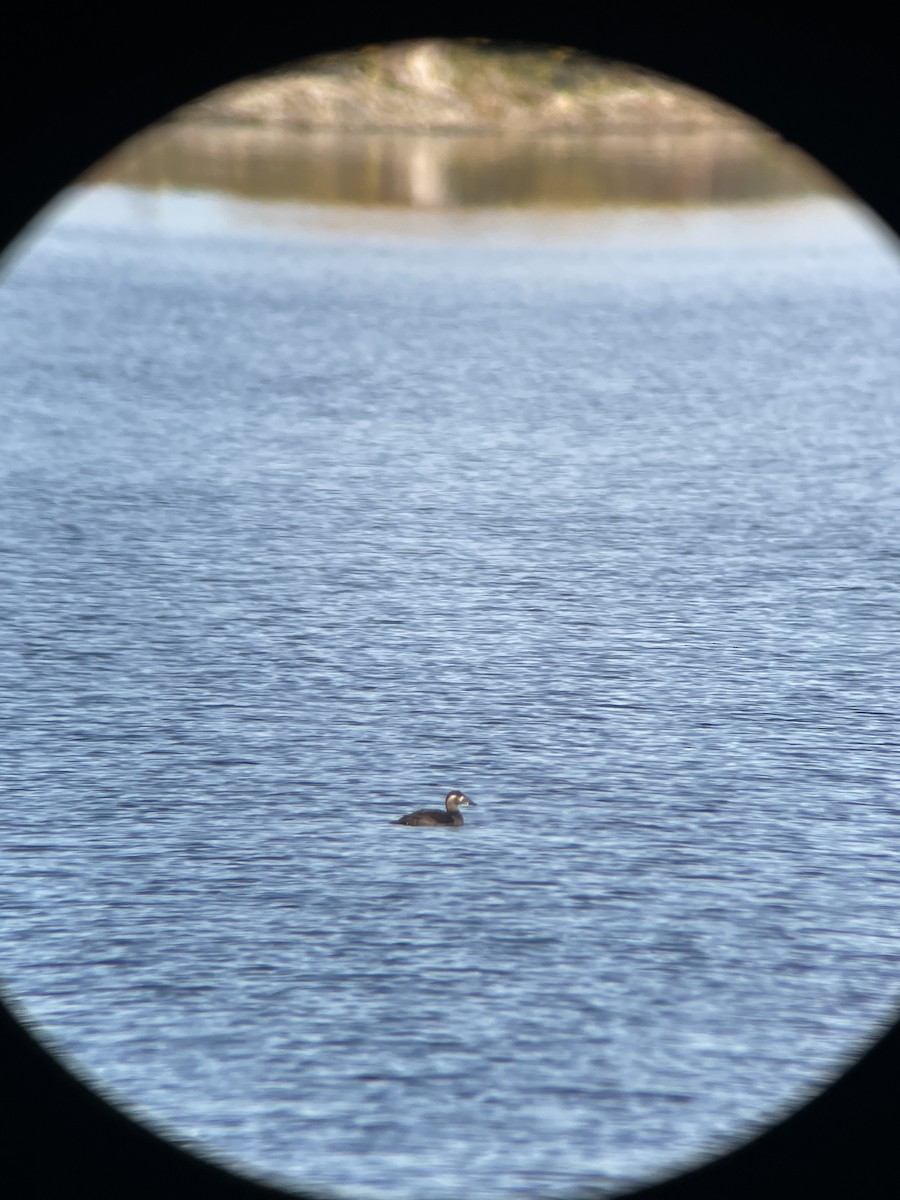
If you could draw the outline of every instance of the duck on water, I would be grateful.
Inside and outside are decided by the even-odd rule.
[[[412,826],[430,826],[459,827],[464,824],[463,817],[459,810],[461,806],[477,806],[466,795],[459,791],[454,790],[448,793],[445,799],[445,805],[446,811],[422,809],[406,815],[391,823]]]

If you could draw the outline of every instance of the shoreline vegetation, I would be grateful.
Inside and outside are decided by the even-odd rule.
[[[627,64],[601,60],[565,47],[510,46],[472,38],[466,41],[423,40],[375,46],[321,56],[227,85],[187,105],[123,145],[83,177],[87,184],[112,182],[149,190],[209,190],[254,199],[318,205],[443,210],[522,207],[573,210],[642,204],[687,206],[740,202],[835,191],[834,181],[804,154],[754,119],[695,89]]]
[[[620,62],[602,60],[568,47],[509,46],[480,39],[453,41],[431,39],[372,46],[320,56],[225,86],[177,111],[169,120],[185,123],[250,125],[299,131],[454,133],[464,134],[630,132],[715,130],[761,133],[766,127],[731,107],[684,84]]]

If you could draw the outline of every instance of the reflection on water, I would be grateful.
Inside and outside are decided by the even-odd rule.
[[[398,133],[299,132],[241,126],[189,125],[172,122],[144,133],[92,171],[91,182],[121,182],[147,188],[222,190],[257,199],[311,203],[428,208],[527,206],[586,207],[643,203],[689,205],[760,200],[835,190],[835,182],[800,152],[766,131],[736,129],[672,133],[468,136]]]

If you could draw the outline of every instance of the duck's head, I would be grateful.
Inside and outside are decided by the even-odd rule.
[[[448,807],[457,808],[461,806],[476,806],[474,801],[470,800],[464,793],[455,790],[448,793],[446,797],[445,802]]]

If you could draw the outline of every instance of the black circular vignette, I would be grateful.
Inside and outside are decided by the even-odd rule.
[[[686,81],[751,113],[821,161],[896,230],[900,230],[900,181],[891,156],[900,139],[900,107],[896,102],[897,42],[886,17],[841,9],[837,15],[746,12],[686,10],[679,6],[579,6],[576,11],[540,16],[484,4],[413,12],[386,5],[321,13],[263,2],[246,14],[218,7],[185,7],[173,16],[155,8],[92,13],[81,4],[57,14],[19,11],[4,18],[2,135],[7,184],[0,198],[0,232],[4,246],[67,184],[126,137],[192,98],[233,79],[309,54],[372,43],[428,36],[485,36],[503,40],[572,45],[608,58],[633,62]],[[262,1200],[286,1193],[240,1177],[168,1144],[101,1100],[57,1063],[6,1010],[0,1010],[0,1111],[6,1196],[38,1199],[85,1195],[95,1200],[204,1200]],[[721,1158],[631,1193],[636,1200],[749,1200],[840,1195],[865,1198],[896,1195],[900,1178],[900,1116],[895,1084],[900,1075],[900,1028],[895,1027],[832,1087],[757,1139]]]

